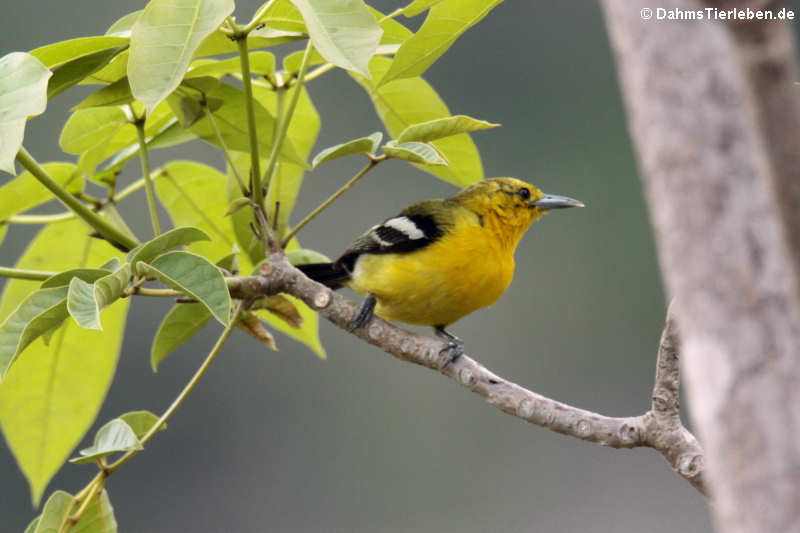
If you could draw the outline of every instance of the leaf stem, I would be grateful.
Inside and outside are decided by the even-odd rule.
[[[160,428],[164,425],[192,391],[196,385],[203,376],[214,360],[236,325],[243,304],[240,301],[236,306],[232,317],[229,323],[204,361],[184,388],[169,407],[159,419],[140,440],[142,445],[146,444]],[[112,464],[108,465],[105,471],[109,474],[113,473],[130,459],[138,450],[130,450]]]
[[[5,267],[0,267],[0,277],[37,281],[43,281],[56,274],[56,272],[20,269]]]
[[[259,206],[263,206],[263,194],[261,182],[260,158],[254,107],[251,73],[250,68],[247,41],[247,35],[245,32],[237,41],[242,72],[242,79],[245,96],[246,110],[250,145],[251,161],[251,192],[254,203]]]
[[[154,190],[150,172],[149,157],[146,144],[145,131],[145,117],[135,117],[133,123],[137,132],[142,170],[145,183],[147,202],[151,221],[155,236],[159,236],[161,232],[160,224],[158,216]],[[131,114],[133,113],[132,107],[130,108]]]
[[[272,6],[276,0],[270,0],[262,5],[257,11],[254,15],[249,23],[241,29],[242,33],[248,34],[255,29],[261,24],[261,19]]]
[[[35,160],[25,148],[21,147],[16,157],[17,161],[58,198],[64,204],[100,234],[104,238],[129,250],[137,246],[139,242],[117,229],[107,220],[103,218],[78,200],[52,178]]]
[[[284,237],[281,243],[283,249],[297,233],[301,229],[349,189],[369,171],[386,158],[384,155],[377,157],[370,157],[369,163],[360,171],[332,195],[310,213],[295,227]]]
[[[268,187],[276,167],[277,161],[291,121],[298,100],[302,89],[309,62],[313,49],[313,44],[309,38],[302,60],[301,65],[292,94],[287,106],[277,134],[273,140],[273,144],[267,168],[265,172],[266,186]],[[262,206],[262,204],[257,205]]]

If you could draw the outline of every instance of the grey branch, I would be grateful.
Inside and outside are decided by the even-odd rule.
[[[443,347],[441,341],[408,332],[377,317],[352,333],[400,359],[436,370],[486,399],[491,404],[504,412],[553,431],[605,446],[616,448],[651,447],[659,451],[673,470],[705,495],[703,452],[694,436],[682,426],[679,416],[679,361],[678,338],[673,317],[669,312],[658,352],[657,370],[651,410],[640,416],[622,418],[608,417],[561,403],[526,389],[493,373],[482,365],[466,355],[448,365],[449,356],[440,354]],[[282,292],[296,296],[337,326],[349,331],[351,319],[356,315],[356,307],[344,297],[309,279],[296,269],[280,254],[273,254],[262,269],[263,275],[227,279],[233,297],[248,300]]]

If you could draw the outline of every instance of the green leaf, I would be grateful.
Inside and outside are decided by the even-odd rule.
[[[378,88],[371,81],[353,74],[354,79],[367,91],[382,121],[391,136],[397,138],[409,125],[450,116],[449,110],[433,88],[420,77],[397,80]],[[440,139],[431,143],[444,158],[449,162],[449,166],[420,166],[419,168],[444,180],[460,186],[465,186],[483,179],[483,171],[479,153],[468,133]],[[374,57],[370,65],[374,80],[380,79],[391,64],[391,60],[380,57]]]
[[[210,241],[211,239],[207,233],[195,227],[179,227],[166,232],[137,248],[133,251],[129,252],[127,260],[129,263],[134,265],[140,261],[147,263],[162,253],[177,247],[199,241]]]
[[[130,52],[129,48],[116,56],[103,68],[84,79],[80,84],[110,84],[118,81],[127,76],[127,66]]]
[[[189,303],[185,304],[177,304],[166,314],[153,340],[150,357],[152,369],[156,372],[161,361],[168,355],[192,337],[205,326],[212,316],[205,306],[198,303]]]
[[[63,41],[51,44],[33,50],[29,53],[35,57],[48,68],[53,68],[62,65],[80,58],[88,56],[97,52],[115,48],[127,45],[129,40],[127,38],[108,36],[91,36]]]
[[[286,252],[287,258],[293,266],[315,263],[319,263],[330,262],[330,259],[322,253],[309,249],[297,249]]]
[[[48,85],[47,98],[51,99],[67,89],[77,84],[90,75],[98,71],[107,65],[112,59],[123,51],[127,49],[127,45],[98,51],[88,55],[80,57],[53,69],[53,75],[50,79]]]
[[[98,279],[90,284],[75,276],[70,282],[67,300],[67,310],[79,326],[89,329],[102,330],[100,319],[100,312],[114,302],[122,295],[130,280],[131,276],[130,265],[126,263],[121,268]]]
[[[391,141],[383,146],[383,152],[388,156],[392,158],[402,159],[414,163],[426,165],[447,165],[448,163],[436,150],[433,146],[425,143],[415,142],[398,143],[395,141]]]
[[[380,81],[379,86],[385,84],[394,79],[415,77],[423,73],[455,42],[458,37],[481,20],[503,0],[444,0],[431,8],[422,27],[411,37],[403,43],[389,69]]]
[[[99,316],[100,312],[99,306],[94,298],[94,285],[87,283],[76,277],[70,281],[69,290],[67,298],[67,309],[69,313],[79,326],[89,329],[102,330]]]
[[[412,125],[406,128],[397,138],[397,143],[403,143],[411,141],[427,142],[442,138],[469,132],[493,128],[500,126],[500,124],[491,123],[481,120],[474,119],[465,115],[458,115],[449,117],[437,119]]]
[[[211,76],[217,78],[227,75],[238,75],[237,77],[241,78],[241,63],[239,57],[235,57],[220,61],[207,61],[202,64],[193,67],[188,70],[184,79],[189,79],[206,76]],[[274,73],[275,67],[275,58],[273,54],[263,51],[257,51],[248,53],[251,73],[257,75],[270,75]]]
[[[38,290],[26,298],[7,318],[0,326],[0,382],[5,377],[11,364],[26,347],[38,337],[60,324],[67,317],[66,301],[67,291],[65,287]]]
[[[231,300],[225,279],[219,269],[205,258],[191,253],[180,251],[166,253],[158,257],[149,264],[139,262],[135,264],[138,274],[151,276],[177,290],[190,295],[206,306],[218,321],[227,326],[230,320],[230,312]]]
[[[133,26],[131,33],[131,48],[128,63],[128,75],[133,95],[145,105],[149,113],[178,86],[191,61],[193,55],[205,38],[218,28],[225,18],[233,12],[234,0],[151,0]]]
[[[72,463],[84,464],[94,462],[113,453],[124,452],[131,450],[140,450],[144,448],[136,435],[132,427],[126,422],[119,417],[108,422],[98,430],[95,436],[93,445],[78,452],[81,457],[70,459]]]
[[[240,151],[249,153],[249,133],[246,122],[246,98],[243,91],[226,83],[221,83],[216,89],[207,94],[208,98],[218,99],[225,103],[213,113],[214,118],[226,147],[230,150]],[[264,154],[270,153],[273,140],[275,118],[256,98],[254,105],[254,112],[258,128],[259,151]],[[218,140],[216,133],[208,118],[204,117],[190,126],[190,131],[205,141],[215,146],[222,147]],[[304,159],[297,152],[290,136],[283,145],[281,159],[304,166]],[[168,102],[178,115],[179,98],[174,95],[169,97]]]
[[[356,72],[369,77],[368,62],[375,52],[383,31],[378,24],[362,0],[291,0],[293,4],[302,15],[315,48],[327,61],[346,70]]]
[[[133,411],[123,414],[119,418],[128,424],[132,429],[137,439],[142,439],[158,421],[159,417],[151,412],[144,410]],[[161,431],[166,429],[166,422],[157,431]]]
[[[32,520],[29,524],[24,531],[24,533],[35,533],[36,530],[38,526],[40,519],[39,515],[37,517]]]
[[[101,311],[117,300],[121,296],[131,280],[132,273],[130,264],[126,263],[110,274],[99,279],[94,282],[94,298]]]
[[[5,220],[12,216],[35,207],[53,199],[53,194],[47,189],[28,171],[0,186],[0,220]],[[84,187],[84,181],[74,164],[56,162],[42,165],[48,174],[58,183],[72,193],[76,193],[82,191]]]
[[[59,144],[63,151],[73,154],[80,154],[95,147],[106,147],[115,134],[125,125],[129,125],[125,114],[120,107],[98,107],[96,108],[82,109],[73,113],[67,121],[60,135]]]
[[[34,504],[38,502],[47,484],[92,423],[112,380],[120,347],[128,300],[122,300],[105,311],[103,316],[104,332],[80,329],[70,320],[65,321],[54,333],[49,344],[38,342],[31,343],[10,369],[0,389],[0,424],[8,446],[29,483]],[[101,264],[120,253],[106,242],[88,237],[91,230],[79,218],[47,225],[32,242],[16,266],[23,269],[61,271],[81,266]],[[29,294],[37,289],[38,283],[22,280],[9,280],[5,285],[0,303],[0,322],[10,315]]]
[[[130,38],[131,29],[141,14],[143,10],[138,10],[133,12],[132,12],[125,15],[113,23],[105,33],[106,36],[113,36]]]
[[[28,54],[20,52],[13,52],[0,58],[0,170],[15,174],[14,160],[22,144],[26,120],[30,116],[40,115],[45,109],[47,102],[47,83],[52,74],[40,61]]]
[[[299,72],[305,52],[302,49],[297,51],[293,52],[284,57],[283,62],[283,67],[286,72],[294,74]],[[309,68],[326,62],[324,57],[322,57],[316,49],[313,49],[307,65]]]
[[[229,218],[223,216],[229,204],[226,192],[226,177],[209,166],[192,162],[176,161],[164,166],[156,183],[156,191],[162,203],[172,219],[175,226],[187,226],[196,227],[212,237],[212,241],[198,241],[187,245],[188,250],[213,260],[228,254],[235,243],[235,239]]]
[[[277,0],[271,3],[271,4],[262,17],[261,21],[266,27],[279,30],[295,32],[303,34],[307,33],[306,25],[300,12],[289,0]]]
[[[41,288],[65,287],[68,286],[73,278],[77,278],[87,283],[91,283],[111,273],[112,271],[102,267],[97,269],[86,268],[70,269],[52,276],[42,283]]]
[[[443,1],[441,0],[413,0],[413,1],[404,8],[403,7],[402,14],[406,17],[413,17]]]
[[[271,28],[263,28],[252,31],[248,37],[248,46],[249,50],[254,50],[286,43],[307,37],[304,33],[275,30]],[[235,42],[230,39],[225,33],[218,29],[210,34],[201,44],[194,54],[194,58],[203,58],[209,56],[213,56],[238,53],[238,48]]]
[[[215,264],[218,267],[230,273],[237,273],[240,271],[238,259],[238,256],[240,252],[238,246],[234,245],[232,251],[232,252],[218,260]]]
[[[112,506],[106,489],[103,490],[98,497],[94,497],[79,521],[69,529],[69,533],[117,533],[117,524]]]
[[[301,325],[297,327],[290,326],[286,321],[270,312],[265,310],[260,310],[254,312],[273,328],[304,344],[321,359],[326,359],[326,353],[320,342],[319,335],[319,331],[318,314],[300,300],[289,295],[282,295],[293,304],[299,313],[301,320]]]
[[[379,23],[384,32],[380,41],[381,45],[399,44],[403,42],[414,34],[402,24],[392,18],[384,18],[384,14],[370,6],[368,6],[374,17]]]
[[[371,135],[340,144],[324,149],[315,156],[312,162],[312,169],[325,162],[350,155],[359,154],[373,154],[377,149],[382,139],[382,132],[376,132]]]
[[[125,77],[115,82],[96,91],[90,95],[73,108],[73,110],[84,109],[94,107],[115,106],[127,104],[133,101],[133,96],[131,92],[127,77]]]
[[[48,499],[45,504],[36,529],[36,533],[48,533],[59,532],[68,512],[69,512],[73,501],[73,496],[65,491],[57,490]]]

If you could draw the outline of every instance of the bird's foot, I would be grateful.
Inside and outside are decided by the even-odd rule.
[[[374,309],[376,304],[376,300],[373,294],[370,293],[362,303],[356,315],[350,323],[350,327],[348,331],[352,332],[366,324],[372,318]]]
[[[445,346],[440,351],[440,356],[448,358],[446,359],[445,366],[454,362],[464,353],[464,342],[460,339],[445,330],[443,326],[436,326],[434,329],[436,336],[446,341]]]

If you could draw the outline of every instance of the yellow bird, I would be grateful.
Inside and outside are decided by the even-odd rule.
[[[426,200],[412,205],[363,234],[334,262],[309,264],[298,266],[307,276],[334,289],[346,286],[367,297],[353,322],[353,329],[363,326],[374,313],[387,320],[432,326],[437,336],[445,340],[452,362],[463,353],[463,342],[444,328],[479,308],[492,305],[508,287],[514,275],[514,252],[521,238],[530,225],[550,209],[585,206],[580,201],[563,196],[547,195],[534,186],[513,178],[492,178],[473,184],[451,198]]]

